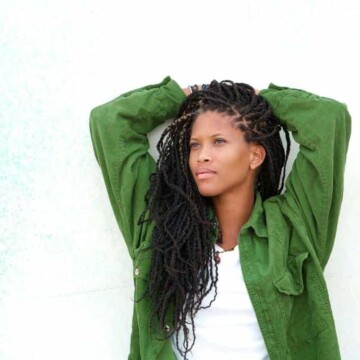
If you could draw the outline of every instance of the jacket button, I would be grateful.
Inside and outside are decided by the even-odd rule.
[[[165,325],[164,328],[165,332],[169,332],[170,330],[170,326],[169,325]]]
[[[139,268],[136,268],[135,271],[135,276],[138,276],[140,272]]]

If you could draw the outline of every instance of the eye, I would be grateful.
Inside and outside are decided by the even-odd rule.
[[[190,149],[194,149],[198,147],[199,145],[199,144],[195,142],[191,142],[190,145]]]
[[[222,144],[226,142],[225,139],[221,138],[216,138],[215,141],[216,144]]]

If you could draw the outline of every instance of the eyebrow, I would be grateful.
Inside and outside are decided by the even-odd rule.
[[[212,135],[209,137],[214,137],[212,138],[219,136],[224,136],[226,135],[219,133],[217,133]],[[195,137],[191,137],[190,140],[197,140],[199,139]]]

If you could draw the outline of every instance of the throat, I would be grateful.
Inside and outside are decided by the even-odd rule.
[[[218,241],[217,240],[217,245],[221,247],[223,250],[227,251],[231,250],[238,245],[238,238],[240,230],[240,228],[236,233],[231,236],[229,235],[231,234],[226,234],[226,236],[225,237],[222,231],[220,231],[220,237]]]
[[[254,206],[254,195],[250,192],[244,196],[235,196],[231,198],[213,199],[216,215],[220,230],[218,245],[222,247],[224,250],[228,250],[236,246],[240,240],[239,236],[241,229],[250,217]]]

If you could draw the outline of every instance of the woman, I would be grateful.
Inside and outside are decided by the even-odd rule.
[[[133,324],[129,359],[227,359],[340,359],[337,337],[323,273],[333,246],[342,196],[344,166],[350,131],[350,117],[344,104],[299,90],[272,86],[258,94],[249,85],[213,81],[210,85],[183,90],[167,76],[161,83],[129,92],[93,110],[91,114],[90,127],[96,158],[102,170],[112,207],[134,264],[135,292]],[[148,153],[147,133],[167,119],[176,118],[164,132],[158,144],[159,159],[156,164]],[[290,143],[288,129],[301,147],[286,183],[286,191],[281,195]],[[283,127],[288,146],[285,152],[278,134]]]

